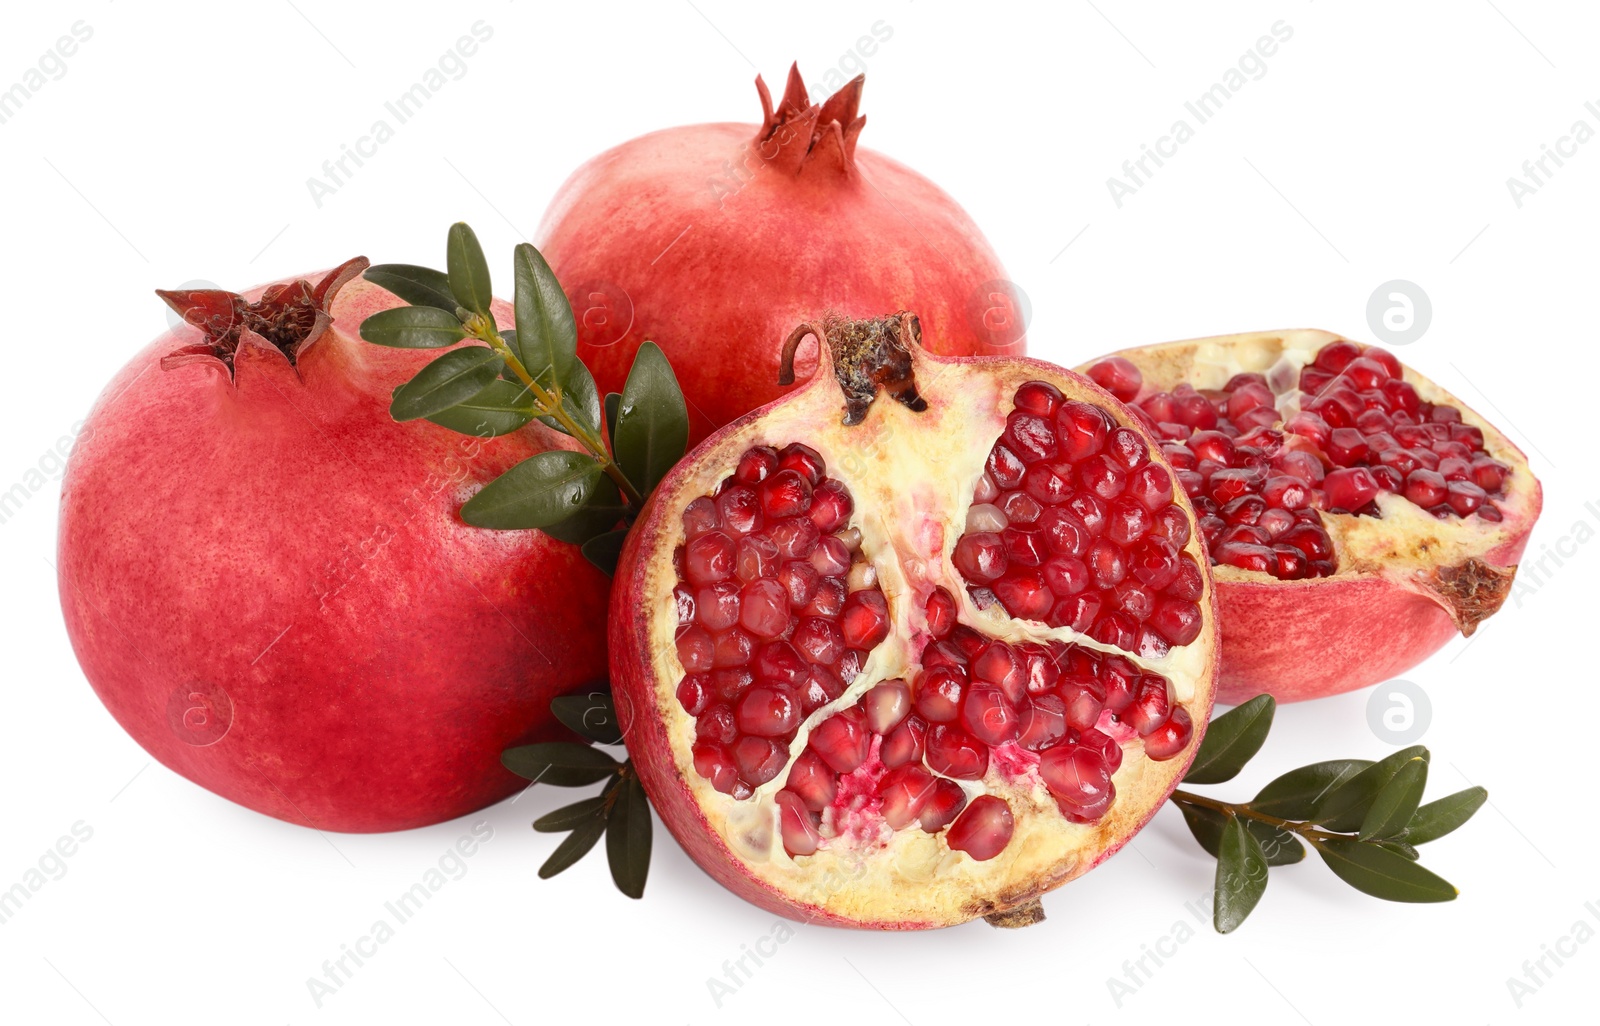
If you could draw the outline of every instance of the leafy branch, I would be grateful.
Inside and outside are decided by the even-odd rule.
[[[577,332],[570,303],[543,256],[529,243],[514,247],[514,329],[500,329],[492,312],[491,278],[482,249],[470,227],[460,222],[449,229],[445,271],[400,263],[369,267],[364,276],[410,304],[373,314],[360,327],[367,342],[396,348],[449,349],[393,392],[390,414],[398,421],[425,419],[463,434],[484,438],[510,434],[536,420],[573,438],[583,450],[549,449],[518,463],[463,504],[461,515],[470,525],[499,530],[540,529],[558,540],[582,546],[585,557],[610,574],[624,537],[651,490],[686,450],[689,430],[687,407],[671,367],[659,347],[647,341],[639,348],[622,392],[601,397],[592,374],[576,354]]]
[[[1278,776],[1247,803],[1228,803],[1180,789],[1171,795],[1197,842],[1217,859],[1213,925],[1222,934],[1238,928],[1264,894],[1269,868],[1303,861],[1308,843],[1340,879],[1368,895],[1397,902],[1436,902],[1453,900],[1459,893],[1451,884],[1418,864],[1417,846],[1442,837],[1465,823],[1487,800],[1487,790],[1477,786],[1421,805],[1431,755],[1424,746],[1412,746],[1378,761],[1351,759],[1315,763]],[[1221,784],[1235,777],[1264,744],[1276,708],[1272,697],[1264,694],[1214,719],[1183,783],[1192,785]]]
[[[568,832],[538,872],[545,880],[569,868],[592,850],[605,835],[608,860],[614,883],[624,894],[636,899],[642,896],[648,872],[652,840],[652,823],[648,799],[630,760],[620,762],[596,746],[572,742],[546,742],[507,749],[501,756],[506,769],[535,782],[570,787],[605,782],[599,794],[550,812],[533,823],[536,832]],[[596,745],[618,745],[623,739],[610,693],[599,685],[588,692],[554,699],[551,708],[558,720]]]

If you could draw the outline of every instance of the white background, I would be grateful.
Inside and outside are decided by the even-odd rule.
[[[1122,855],[1047,899],[1048,922],[1018,933],[977,924],[913,937],[802,927],[719,1008],[706,981],[775,930],[775,920],[710,883],[660,830],[645,900],[621,898],[597,856],[549,883],[534,874],[556,841],[527,827],[570,793],[542,789],[459,821],[394,836],[324,836],[237,808],[154,764],[106,714],[78,670],[59,617],[52,563],[58,484],[51,479],[1,525],[6,686],[0,726],[0,890],[12,885],[80,820],[94,835],[0,932],[0,1018],[13,1023],[699,1022],[1163,1022],[1243,1015],[1263,1021],[1570,1022],[1593,1014],[1600,945],[1590,939],[1516,1005],[1506,981],[1600,915],[1594,860],[1592,671],[1577,655],[1593,643],[1600,490],[1593,468],[1598,141],[1585,145],[1518,208],[1505,182],[1581,119],[1600,130],[1596,12],[1588,5],[1502,0],[1428,4],[1271,2],[1156,6],[1109,0],[1030,6],[914,3],[755,5],[703,0],[622,7],[599,4],[80,3],[8,5],[0,53],[0,89],[10,86],[80,18],[94,35],[1,129],[0,279],[8,290],[0,490],[28,479],[117,368],[168,323],[151,289],[203,278],[235,288],[328,266],[350,256],[438,264],[448,223],[469,219],[499,266],[570,170],[591,154],[647,130],[695,121],[756,119],[755,73],[780,87],[793,58],[811,83],[867,69],[865,144],[916,166],[966,205],[1033,303],[1032,352],[1067,365],[1124,345],[1246,329],[1312,326],[1369,338],[1367,298],[1381,282],[1406,278],[1432,298],[1432,326],[1400,355],[1476,407],[1527,449],[1548,497],[1529,557],[1561,551],[1469,645],[1459,639],[1409,676],[1430,700],[1431,796],[1483,783],[1493,804],[1423,859],[1463,890],[1453,905],[1401,907],[1359,896],[1314,862],[1274,871],[1262,905],[1237,934],[1217,937],[1185,907],[1208,892],[1212,867],[1169,808]],[[1285,709],[1257,765],[1218,794],[1243,798],[1276,772],[1310,761],[1393,751],[1360,693]],[[454,80],[320,208],[305,184],[481,18],[495,33]],[[1177,156],[1118,208],[1105,184],[1281,19],[1294,35]],[[454,880],[319,1009],[306,986],[481,818],[495,831]],[[1119,1006],[1107,984],[1149,948],[1175,952]],[[851,48],[881,20],[893,34],[865,59]]]

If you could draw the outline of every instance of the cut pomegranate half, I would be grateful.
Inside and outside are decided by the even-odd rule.
[[[1084,372],[1125,402],[1157,437],[1194,505],[1215,572],[1221,612],[1223,664],[1219,701],[1236,704],[1263,692],[1287,702],[1339,693],[1390,678],[1414,666],[1459,633],[1470,634],[1503,604],[1541,504],[1541,489],[1520,449],[1458,399],[1382,350],[1320,331],[1297,330],[1216,337],[1127,350],[1088,364]]]
[[[913,316],[802,328],[825,339],[834,360],[805,386],[720,430],[679,464],[656,490],[622,554],[613,590],[611,665],[629,750],[661,818],[700,866],[739,895],[786,916],[844,926],[904,929],[949,925],[980,916],[1011,926],[1039,918],[1038,895],[1089,870],[1125,843],[1165,800],[1192,759],[1210,712],[1217,658],[1213,598],[1195,514],[1153,440],[1124,407],[1077,374],[1027,358],[946,359],[923,352]]]

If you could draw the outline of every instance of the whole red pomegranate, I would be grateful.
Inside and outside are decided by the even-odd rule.
[[[1023,353],[1024,303],[976,225],[946,193],[907,166],[856,145],[866,117],[857,113],[864,78],[857,77],[820,104],[811,103],[797,69],[791,68],[785,93],[775,109],[764,81],[755,80],[763,108],[762,124],[722,123],[686,126],[650,133],[602,153],[577,169],[550,203],[535,241],[567,290],[579,324],[579,357],[590,366],[602,391],[620,391],[638,346],[646,339],[659,343],[671,360],[691,407],[691,445],[716,427],[780,395],[772,373],[782,339],[794,325],[824,310],[861,318],[900,308],[917,310],[935,352],[953,355]],[[816,361],[816,349],[808,344],[799,355],[802,377]]]
[[[288,821],[327,830],[379,831],[421,826],[458,816],[512,794],[520,784],[498,761],[506,745],[565,734],[549,715],[549,698],[603,672],[606,581],[577,552],[536,532],[499,533],[466,527],[455,514],[463,499],[519,460],[566,440],[536,425],[495,440],[466,438],[426,422],[396,424],[389,415],[389,394],[434,354],[368,346],[356,334],[362,319],[399,301],[356,276],[367,264],[358,258],[319,279],[283,282],[239,296],[219,291],[162,294],[188,321],[156,340],[117,375],[98,401],[68,467],[62,494],[58,572],[67,629],[85,674],[117,721],[160,762],[224,797]]]
[[[614,580],[611,671],[628,748],[656,810],[692,858],[740,896],[783,915],[842,926],[905,929],[950,925],[982,915],[1003,926],[1037,920],[1040,894],[1091,869],[1126,842],[1167,798],[1195,753],[1211,708],[1217,655],[1211,588],[1194,514],[1155,443],[1126,409],[1079,375],[1029,358],[946,359],[921,350],[914,317],[830,322],[814,329],[831,358],[802,389],[719,430],[662,480],[630,536]]]
[[[1223,664],[1219,701],[1237,703],[1264,692],[1289,701],[1335,694],[1385,680],[1414,666],[1459,633],[1469,634],[1503,604],[1541,505],[1541,488],[1516,445],[1457,399],[1383,350],[1319,331],[1296,330],[1218,337],[1127,350],[1089,365],[1085,372],[1131,406],[1162,447],[1199,514],[1220,597]]]

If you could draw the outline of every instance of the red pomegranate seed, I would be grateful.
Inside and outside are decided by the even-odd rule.
[[[733,746],[733,756],[740,773],[740,779],[753,788],[763,785],[776,777],[788,760],[788,751],[784,745],[762,737],[746,736],[738,739]]]
[[[940,723],[952,722],[957,719],[967,686],[967,678],[959,670],[940,666],[924,670],[917,680],[914,702],[917,713],[929,722]]]
[[[1443,475],[1435,471],[1424,469],[1417,469],[1408,474],[1405,480],[1403,494],[1406,499],[1425,508],[1430,508],[1444,501],[1448,494],[1447,483]]]
[[[924,757],[927,723],[916,715],[910,715],[885,738],[880,748],[879,757],[886,767],[893,767],[921,761]]]
[[[1142,736],[1149,734],[1166,719],[1169,713],[1168,685],[1163,677],[1147,673],[1140,678],[1132,704],[1119,717]]]
[[[808,559],[812,550],[820,539],[820,531],[808,518],[797,518],[780,522],[767,528],[769,536],[777,544],[781,555],[786,559]]]
[[[820,617],[805,617],[799,621],[789,639],[793,647],[807,663],[831,666],[843,656],[847,646],[839,626],[831,620]]]
[[[812,484],[795,469],[780,469],[758,485],[761,509],[768,519],[782,519],[799,516],[809,511],[812,495]]]
[[[1070,465],[1038,463],[1027,468],[1022,479],[1022,487],[1028,497],[1045,506],[1054,506],[1065,502],[1072,494],[1074,489]]]
[[[1035,525],[1044,511],[1039,501],[1025,491],[1010,492],[1005,495],[1000,508],[1009,523],[1019,525]]]
[[[1022,728],[1017,740],[1018,746],[1033,751],[1040,751],[1053,745],[1067,733],[1065,702],[1056,694],[1039,694],[1031,697],[1022,714]]]
[[[1060,685],[1059,696],[1063,704],[1066,724],[1078,730],[1091,729],[1097,723],[1104,705],[1105,685],[1093,676],[1075,676],[1064,680]]]
[[[833,715],[811,730],[809,744],[830,768],[841,774],[852,772],[866,759],[871,739],[864,712],[858,708],[850,708]]]
[[[690,583],[699,586],[715,583],[733,576],[737,555],[736,543],[726,534],[719,530],[713,530],[702,534],[689,541],[685,547],[684,573]]]
[[[984,532],[964,535],[956,544],[952,557],[955,566],[969,582],[986,583],[996,580],[1005,572],[1006,562],[1004,542],[999,534]]]
[[[784,787],[797,795],[808,810],[819,813],[833,803],[837,793],[837,777],[815,751],[807,750],[794,760]]]
[[[1058,388],[1046,382],[1034,380],[1026,382],[1019,386],[1013,399],[1016,408],[1042,418],[1051,418],[1064,400],[1063,395]]]
[[[986,466],[988,473],[1001,489],[1014,489],[1020,484],[1026,465],[1017,455],[1000,443],[996,443],[991,450]]]
[[[745,452],[739,461],[734,477],[740,482],[747,485],[758,484],[778,468],[778,452],[770,446],[755,446]]]
[[[1079,736],[1079,744],[1086,748],[1098,752],[1110,773],[1115,773],[1122,763],[1123,755],[1121,747],[1114,739],[1097,729],[1082,731]]]
[[[802,611],[802,614],[829,617],[838,616],[842,610],[847,596],[846,582],[839,578],[823,578],[818,583],[815,595]]]
[[[697,589],[692,600],[696,620],[709,631],[718,632],[728,629],[738,622],[740,605],[740,585],[735,581],[725,581]]]
[[[859,590],[849,594],[843,608],[840,624],[845,642],[851,648],[865,651],[873,648],[888,636],[890,624],[886,601],[882,593],[876,590]]]
[[[1144,738],[1144,751],[1148,757],[1159,761],[1169,759],[1176,755],[1188,744],[1193,732],[1192,720],[1186,710],[1181,706],[1176,706],[1171,710],[1170,717]]]
[[[962,851],[977,861],[985,861],[998,855],[1010,842],[1014,829],[1013,815],[1008,805],[1000,798],[987,794],[976,797],[950,826],[946,842],[951,849]]]
[[[706,532],[718,529],[722,525],[714,501],[708,497],[698,497],[687,505],[683,514],[683,522],[686,538],[691,540]]]
[[[1487,499],[1486,491],[1471,481],[1449,481],[1447,503],[1457,514],[1464,517],[1478,510]]]
[[[1108,502],[1120,495],[1125,486],[1127,472],[1111,455],[1103,454],[1092,458],[1078,465],[1077,474],[1080,485],[1087,491],[1100,499]]]
[[[783,586],[774,579],[758,579],[745,585],[741,593],[740,604],[740,625],[754,636],[764,639],[776,638],[787,630],[789,623],[789,596]]]
[[[928,767],[937,773],[957,779],[979,779],[988,769],[988,748],[951,723],[935,723],[929,727],[925,743],[925,760]]]
[[[1131,402],[1136,398],[1142,387],[1142,375],[1138,368],[1124,357],[1108,357],[1092,365],[1086,372],[1089,378],[1122,402]]]
[[[937,778],[918,816],[919,825],[925,832],[936,833],[948,826],[962,810],[967,801],[965,793],[955,782],[947,779]]]
[[[1121,612],[1109,612],[1101,614],[1089,632],[1089,636],[1105,644],[1128,650],[1137,650],[1138,625],[1130,616]]]
[[[711,697],[707,677],[699,674],[689,674],[684,677],[675,692],[680,704],[689,715],[698,716],[708,705]]]
[[[790,856],[796,857],[814,854],[822,843],[821,834],[812,819],[812,813],[806,809],[800,797],[790,792],[781,790],[774,795],[774,801],[779,811],[780,835],[786,851]]]
[[[1017,707],[1001,688],[989,685],[975,685],[969,688],[962,704],[960,720],[966,731],[979,741],[993,747],[1013,740],[1020,734],[1022,717]]]
[[[809,557],[809,562],[819,575],[825,577],[835,577],[843,575],[849,570],[851,563],[851,554],[843,541],[836,537],[821,537]]]
[[[786,641],[775,641],[761,646],[757,651],[753,666],[754,674],[763,682],[784,684],[796,688],[801,687],[807,678],[807,663],[793,645]]]
[[[713,668],[715,656],[715,639],[708,631],[696,624],[678,630],[676,641],[676,646],[679,659],[687,673],[705,673]]]
[[[717,668],[733,668],[747,664],[755,648],[754,639],[744,631],[734,628],[714,636],[714,654],[713,665]]]
[[[893,768],[881,778],[876,787],[876,792],[881,802],[881,814],[890,829],[899,830],[917,822],[920,812],[935,789],[935,778],[920,766],[905,764]]]
[[[738,770],[727,750],[720,745],[701,740],[692,747],[692,756],[697,773],[710,782],[717,791],[724,793],[731,793],[738,782]]]
[[[730,744],[737,738],[739,733],[733,712],[727,705],[719,704],[706,709],[696,720],[697,739],[726,746]]]
[[[1030,669],[1027,661],[1023,654],[1002,641],[995,641],[986,646],[973,660],[970,667],[972,679],[997,686],[1014,703],[1019,703],[1026,694]]]
[[[787,596],[791,610],[801,609],[809,603],[815,594],[821,577],[809,563],[796,560],[791,560],[784,563],[777,572],[776,579],[783,587]]]
[[[782,684],[758,684],[747,691],[739,700],[736,711],[736,725],[740,733],[770,738],[791,735],[798,727],[802,718],[798,698],[793,689]]]
[[[1111,785],[1110,774],[1103,759],[1098,751],[1078,745],[1053,747],[1041,754],[1038,770],[1041,778],[1051,793],[1059,800],[1080,809],[1094,804],[1105,796]]]
[[[1022,410],[1014,410],[1007,416],[1007,425],[1002,436],[1006,446],[1026,463],[1032,464],[1053,459],[1058,452],[1053,426],[1050,421]]]
[[[937,640],[947,637],[956,624],[957,606],[954,597],[944,587],[936,587],[926,601],[924,613],[929,633]]]
[[[1097,407],[1078,401],[1063,402],[1056,414],[1056,432],[1058,451],[1061,458],[1070,462],[1078,462],[1100,452],[1111,428],[1109,417]]]
[[[1156,597],[1153,591],[1135,580],[1128,579],[1116,586],[1112,592],[1112,602],[1114,606],[1137,621],[1144,621],[1151,615]]]
[[[817,451],[801,443],[791,443],[783,448],[778,454],[778,470],[792,470],[799,474],[809,485],[814,486],[821,480],[825,467],[825,462]]]
[[[760,535],[752,535],[741,538],[738,543],[736,558],[736,574],[742,581],[751,581],[759,578],[775,576],[778,568],[779,554],[777,546],[770,538]]]
[[[715,500],[719,516],[726,530],[736,535],[748,534],[761,529],[763,522],[761,504],[755,489],[742,484],[734,484],[721,492]]]
[[[807,715],[824,705],[838,698],[844,692],[844,684],[833,670],[826,666],[816,665],[808,668],[801,690],[802,711]]]
[[[854,510],[853,500],[843,484],[833,479],[827,479],[812,492],[812,503],[807,515],[823,535],[832,534],[845,526]]]
[[[1043,620],[1050,610],[1055,598],[1046,586],[1043,577],[1037,570],[1026,568],[1009,570],[1007,575],[992,583],[991,587],[998,600],[1012,616],[1022,619]]]
[[[1005,547],[1008,566],[1034,567],[1042,563],[1048,552],[1048,544],[1042,531],[1026,527],[1010,526],[1000,533]]]
[[[1354,512],[1371,502],[1379,492],[1379,487],[1370,470],[1364,466],[1330,471],[1324,480],[1323,485],[1328,508],[1335,511]]]
[[[868,727],[875,733],[886,736],[909,714],[912,705],[910,688],[903,680],[895,679],[877,684],[862,697],[861,705],[866,714]]]

